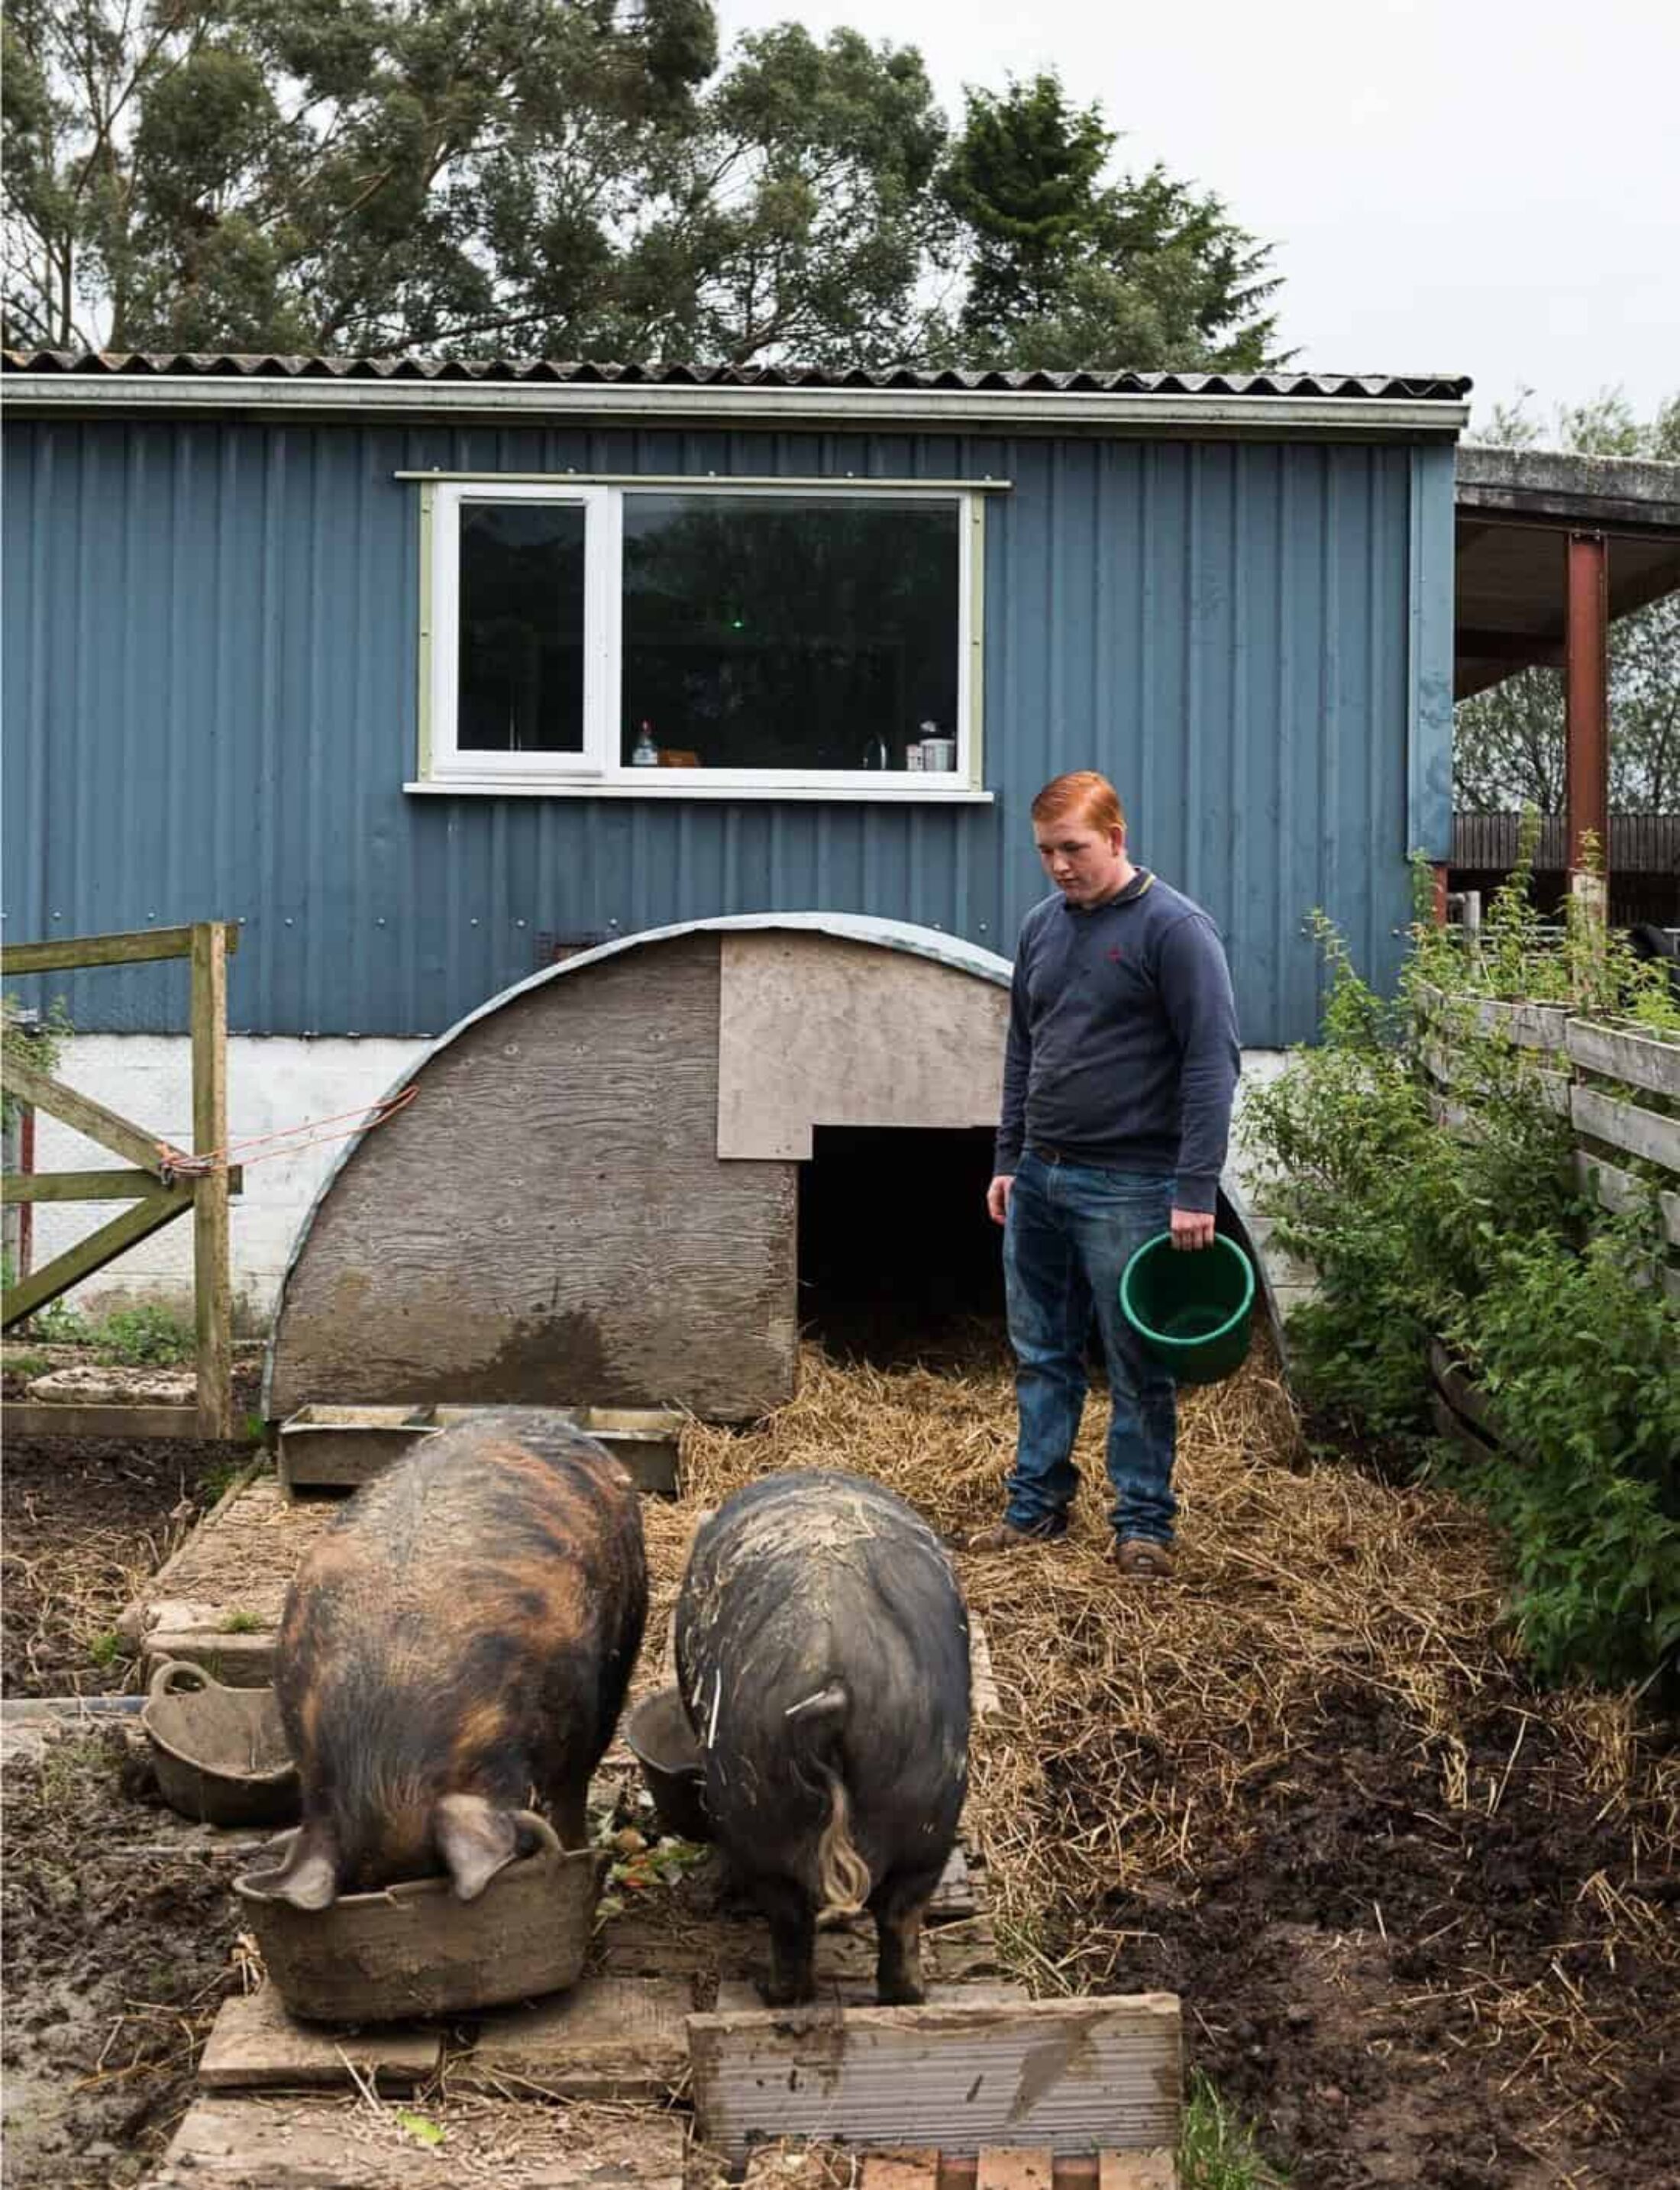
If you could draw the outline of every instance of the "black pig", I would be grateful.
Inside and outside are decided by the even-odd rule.
[[[647,1581],[640,1511],[631,1478],[605,1450],[552,1412],[511,1410],[470,1420],[426,1439],[359,1492],[304,1561],[288,1594],[278,1645],[275,1688],[302,1787],[303,1824],[268,1887],[302,1908],[323,1909],[340,1894],[443,1871],[467,1901],[522,1851],[514,1815],[536,1794],[567,1847],[585,1845],[588,1779],[610,1740],[645,1623]]]
[[[837,1472],[771,1476],[731,1495],[696,1535],[675,1615],[677,1665],[684,1705],[703,1756],[707,1804],[725,1858],[769,1922],[772,1950],[771,2006],[812,1999],[815,1926],[868,1909],[877,1920],[878,1999],[886,2005],[920,2001],[920,1932],[924,1910],[950,1854],[966,1794],[970,1676],[968,1618],[953,1569],[934,1533],[910,1507],[877,1484]]]

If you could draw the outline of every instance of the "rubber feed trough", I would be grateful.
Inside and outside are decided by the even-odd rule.
[[[284,1839],[264,1852],[263,1868],[236,1880],[236,1889],[270,1976],[289,2011],[305,2021],[372,2023],[479,2010],[562,1990],[576,1983],[583,1969],[608,1855],[601,1849],[565,1851],[546,1819],[523,1811],[518,1821],[536,1850],[499,1872],[475,1900],[463,1903],[443,1875],[400,1883],[383,1892],[345,1896],[324,1910],[303,1911],[264,1890],[286,1853]]]
[[[223,1827],[288,1824],[298,1816],[300,1784],[288,1750],[273,1689],[225,1688],[194,1662],[170,1659],[156,1667],[140,1717],[150,1742],[160,1789],[167,1805],[184,1818]]]
[[[1135,1251],[1121,1277],[1120,1300],[1122,1313],[1149,1352],[1180,1383],[1208,1384],[1231,1375],[1246,1359],[1251,1342],[1255,1277],[1248,1256],[1233,1240],[1217,1234],[1210,1247],[1195,1251],[1174,1250],[1170,1232],[1156,1235]]]
[[[644,1781],[653,1799],[660,1825],[667,1835],[691,1841],[711,1841],[713,1830],[704,1801],[704,1770],[699,1746],[689,1725],[678,1688],[672,1686],[644,1699],[628,1716],[624,1739],[639,1765]]]

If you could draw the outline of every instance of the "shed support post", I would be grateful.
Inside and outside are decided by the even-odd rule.
[[[1605,909],[1608,884],[1608,782],[1607,540],[1601,532],[1571,532],[1566,543],[1565,757],[1567,860],[1572,891],[1601,912]],[[1586,846],[1589,835],[1596,843],[1596,854]]]

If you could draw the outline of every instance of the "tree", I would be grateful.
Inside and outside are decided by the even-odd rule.
[[[826,367],[881,364],[922,351],[926,310],[917,300],[930,243],[931,185],[946,135],[919,54],[837,30],[820,46],[799,25],[787,25],[741,39],[734,64],[699,104],[691,129],[673,136],[624,267],[614,315],[602,338],[621,355],[664,355],[741,363],[769,356]]]
[[[643,196],[639,157],[684,122],[717,57],[710,0],[11,0],[4,50],[4,315],[7,342],[53,346],[389,350],[422,343],[443,347],[582,320],[598,305],[617,254],[616,230]]]
[[[1612,623],[1609,633],[1609,797],[1613,812],[1680,811],[1680,592]],[[1532,804],[1548,814],[1562,811],[1564,799],[1564,705],[1562,678],[1556,670],[1532,667],[1458,704],[1455,721],[1455,803],[1461,810],[1496,813]],[[1608,391],[1582,405],[1558,406],[1549,431],[1533,413],[1530,391],[1513,404],[1494,406],[1485,438],[1495,445],[1530,449],[1546,442],[1574,453],[1680,460],[1680,394],[1660,406],[1654,419],[1642,423],[1620,391]]]
[[[951,347],[968,362],[1056,368],[1212,366],[1253,371],[1267,362],[1276,323],[1263,309],[1280,284],[1269,269],[1269,249],[1233,223],[1216,195],[1200,195],[1157,164],[1140,178],[1103,180],[1116,139],[1098,103],[1076,108],[1053,72],[997,94],[969,91],[965,128],[951,150],[941,187],[973,257],[968,287]]]
[[[795,23],[741,39],[720,71],[712,0],[9,0],[5,27],[3,315],[6,343],[20,347],[591,356],[848,366],[945,362],[1258,365],[1271,334],[1266,254],[1207,197],[1155,169],[1135,183],[1103,180],[1114,139],[1098,108],[1071,108],[1055,78],[970,99],[968,127],[953,154],[919,54],[838,29],[820,43]]]

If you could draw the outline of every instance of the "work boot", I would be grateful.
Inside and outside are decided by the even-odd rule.
[[[1171,1547],[1155,1540],[1133,1537],[1116,1541],[1112,1555],[1121,1574],[1130,1579],[1143,1580],[1170,1580],[1173,1575],[1173,1557]]]
[[[1024,1530],[1006,1519],[985,1528],[963,1533],[956,1539],[956,1547],[968,1552],[987,1554],[1007,1552],[1057,1540],[1061,1531]]]

